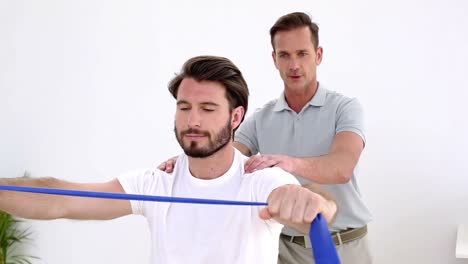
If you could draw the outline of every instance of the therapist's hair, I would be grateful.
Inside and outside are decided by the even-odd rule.
[[[308,27],[311,33],[311,39],[315,49],[317,49],[319,45],[319,28],[317,24],[313,22],[310,16],[305,13],[301,12],[293,12],[280,17],[271,28],[270,31],[271,43],[274,51],[275,50],[274,39],[277,32],[284,31],[289,31],[297,29],[303,27]]]
[[[197,56],[190,59],[183,64],[181,71],[168,83],[168,89],[175,99],[177,99],[178,89],[183,79],[188,78],[192,78],[198,81],[212,81],[220,83],[225,87],[226,91],[225,95],[229,103],[230,113],[235,107],[242,106],[247,113],[249,92],[247,84],[242,75],[241,71],[227,58],[215,56]],[[243,121],[245,114],[243,115],[241,122]]]

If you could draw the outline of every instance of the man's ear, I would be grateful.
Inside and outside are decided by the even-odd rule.
[[[321,61],[322,63],[323,55],[323,49],[322,47],[318,47],[316,53],[316,64],[319,65],[320,65]]]
[[[232,112],[231,121],[232,128],[235,129],[239,126],[242,121],[243,118],[245,114],[245,110],[243,106],[239,106],[235,108],[234,108]]]
[[[274,62],[275,67],[278,69],[278,67],[276,61],[276,54],[274,49],[272,52],[272,58]]]

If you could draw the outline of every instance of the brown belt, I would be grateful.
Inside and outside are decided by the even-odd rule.
[[[367,225],[359,228],[348,229],[338,232],[332,233],[332,238],[336,246],[338,246],[364,237],[367,233]],[[280,237],[285,240],[299,245],[306,248],[310,248],[310,239],[305,236],[292,236],[281,234]]]

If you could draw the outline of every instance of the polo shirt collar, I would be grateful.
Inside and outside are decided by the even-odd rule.
[[[326,89],[322,88],[320,84],[319,85],[316,93],[308,103],[308,105],[315,106],[319,107],[324,105],[325,104],[326,96],[327,92]],[[287,103],[285,98],[284,91],[283,91],[281,95],[278,99],[273,109],[275,111],[290,110],[290,108]]]
[[[319,84],[318,87],[316,94],[313,97],[309,102],[308,104],[312,106],[322,106],[324,105],[326,100],[327,90],[325,89]]]

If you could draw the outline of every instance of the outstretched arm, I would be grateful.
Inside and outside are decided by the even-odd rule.
[[[125,200],[116,200],[65,196],[49,195],[8,191],[0,191],[0,209],[18,217],[33,219],[56,219],[60,218],[77,219],[107,220],[130,214],[131,210],[130,202]],[[125,193],[118,180],[114,179],[108,182],[102,183],[77,183],[69,182],[53,178],[26,178],[5,179],[0,179],[0,185],[28,186],[32,187],[51,188],[90,191],[120,193]]]

